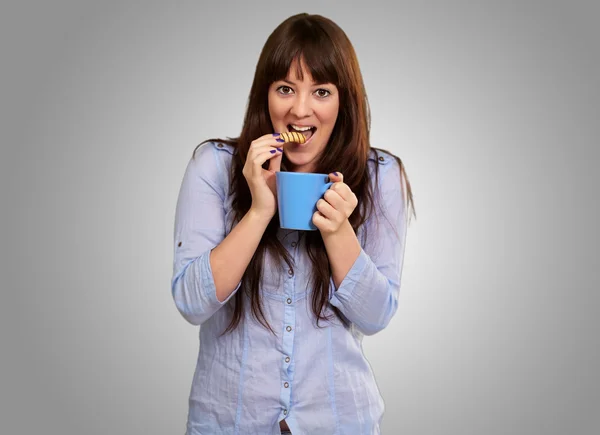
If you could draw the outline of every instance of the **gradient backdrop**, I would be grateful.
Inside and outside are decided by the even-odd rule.
[[[346,31],[356,48],[372,108],[372,144],[395,151],[404,161],[414,189],[418,218],[409,229],[399,311],[387,330],[363,342],[386,403],[384,435],[579,435],[600,433],[599,259],[598,255],[600,94],[600,3],[592,1],[314,2],[231,2],[35,1],[4,1],[0,11],[0,39],[2,288],[0,306],[0,434],[183,435],[198,344],[198,328],[188,324],[176,311],[170,291],[174,210],[181,179],[194,146],[206,138],[238,135],[258,55],[270,32],[287,17],[298,12],[318,13],[333,19]]]

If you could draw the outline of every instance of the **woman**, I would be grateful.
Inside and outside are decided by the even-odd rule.
[[[400,159],[387,152],[370,148],[368,104],[355,52],[345,33],[334,22],[317,15],[300,14],[283,21],[268,38],[258,61],[241,135],[234,139],[211,139],[198,145],[185,171],[176,209],[173,297],[178,310],[191,324],[200,325],[200,348],[189,401],[187,434],[301,434],[378,434],[384,406],[372,372],[361,348],[362,336],[374,334],[387,326],[397,307],[409,206],[413,196]],[[313,222],[319,231],[286,230],[279,227],[275,181],[276,171],[328,173],[333,184],[318,203]],[[283,143],[279,133],[302,129],[307,143]]]

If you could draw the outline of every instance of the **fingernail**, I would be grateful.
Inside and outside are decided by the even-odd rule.
[[[283,152],[283,149],[281,148],[277,148],[278,151]]]
[[[285,140],[280,138],[276,139],[277,142],[281,142],[281,143],[285,142]]]
[[[280,135],[282,133],[273,133],[274,138],[275,137]]]
[[[332,173],[336,176],[338,176],[338,173],[336,172]]]
[[[276,153],[276,150],[272,150],[270,151],[271,153],[272,154]]]

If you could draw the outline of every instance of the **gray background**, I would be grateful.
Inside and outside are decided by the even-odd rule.
[[[185,3],[113,1],[12,1],[0,8],[2,173],[2,253],[0,409],[0,434],[183,434],[199,333],[178,314],[171,297],[172,237],[175,203],[183,172],[195,145],[206,138],[238,135],[258,55],[268,35],[285,18],[299,12],[319,13],[335,20],[355,44],[373,112],[372,144],[395,151],[405,162],[414,189],[418,216],[409,229],[400,306],[389,328],[363,342],[387,405],[383,434],[397,434],[591,434],[600,431],[598,252],[598,150],[600,94],[600,9],[596,1],[401,2],[318,2]]]

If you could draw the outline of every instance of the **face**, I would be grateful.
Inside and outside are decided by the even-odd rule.
[[[301,131],[310,128],[302,133],[309,139],[303,144],[291,143],[284,144],[284,154],[292,166],[289,170],[297,172],[313,172],[320,156],[325,149],[335,125],[339,109],[339,98],[337,86],[329,83],[321,84],[314,83],[309,73],[302,64],[303,80],[300,80],[295,73],[296,67],[294,62],[286,79],[273,82],[269,88],[268,101],[270,117],[275,132]]]

